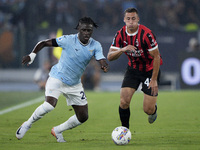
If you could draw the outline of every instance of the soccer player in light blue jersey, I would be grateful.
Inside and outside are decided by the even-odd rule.
[[[41,41],[37,43],[32,52],[28,55],[23,57],[22,64],[26,64],[29,65],[33,62],[36,55],[42,48],[47,47],[62,47],[62,53],[58,63],[52,67],[46,84],[45,93],[45,102],[38,107],[33,113],[30,118],[21,125],[18,129],[16,133],[16,138],[21,139],[30,128],[32,124],[41,118],[46,114],[54,109],[61,93],[66,97],[67,104],[73,107],[75,114],[69,118],[66,122],[52,128],[51,134],[57,138],[57,142],[66,142],[63,137],[62,132],[66,130],[71,129],[85,122],[88,118],[88,108],[87,99],[84,92],[81,81],[81,77],[86,67],[92,58],[93,56],[99,63],[101,68],[104,72],[108,72],[108,65],[105,58],[103,54],[102,47],[100,43],[92,38],[93,29],[98,27],[96,23],[89,17],[85,17],[80,19],[78,24],[76,28],[78,30],[78,34],[64,35],[55,39],[50,39]]]

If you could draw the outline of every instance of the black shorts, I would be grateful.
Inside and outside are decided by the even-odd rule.
[[[151,80],[153,70],[152,70],[148,72],[141,72],[137,70],[133,69],[132,69],[129,67],[127,67],[121,87],[123,88],[124,87],[128,87],[133,88],[137,90],[141,82],[142,84],[142,88],[141,90],[146,94],[152,96],[151,93],[151,87],[149,90],[148,87],[150,82],[150,78]],[[159,72],[157,79],[158,85],[159,83],[160,73],[160,69]]]

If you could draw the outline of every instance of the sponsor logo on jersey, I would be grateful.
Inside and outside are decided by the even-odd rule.
[[[134,57],[140,57],[142,55],[143,51],[142,49],[140,50],[133,51],[131,52],[127,52],[128,55]]]

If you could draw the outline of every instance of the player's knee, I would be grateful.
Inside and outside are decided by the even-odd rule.
[[[57,103],[57,99],[53,97],[47,96],[46,98],[46,102],[47,102],[53,106],[55,108]]]
[[[126,109],[130,106],[130,102],[127,101],[123,99],[121,99],[120,102],[120,106],[122,109]]]
[[[82,113],[82,114],[77,116],[77,117],[79,121],[79,122],[83,123],[87,121],[89,117],[88,118],[88,113]]]

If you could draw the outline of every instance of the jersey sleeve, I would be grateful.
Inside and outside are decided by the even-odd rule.
[[[100,43],[98,42],[96,42],[95,54],[94,55],[95,59],[98,60],[105,59],[105,56],[103,54],[103,49]]]
[[[148,51],[152,51],[156,49],[157,47],[158,49],[158,46],[155,35],[151,32],[148,32],[145,37],[144,40],[147,45],[147,47]]]
[[[63,35],[63,36],[56,38],[56,43],[57,41],[58,46],[63,48],[68,42],[67,43],[68,39],[68,36],[67,35]]]
[[[121,40],[122,42],[121,36],[119,31],[118,31],[115,36],[111,45],[111,48],[116,49],[120,49],[122,47]]]

